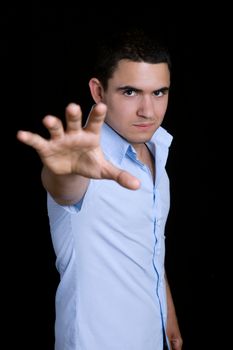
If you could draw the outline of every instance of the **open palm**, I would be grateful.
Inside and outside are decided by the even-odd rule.
[[[113,179],[123,186],[130,189],[137,189],[140,185],[137,179],[127,172],[115,167],[110,162],[106,160],[100,146],[100,134],[106,113],[106,106],[102,103],[95,105],[92,109],[89,115],[88,120],[84,128],[82,126],[82,114],[80,106],[72,103],[66,107],[66,129],[64,129],[62,122],[59,118],[52,116],[47,116],[43,119],[43,123],[50,133],[50,139],[46,139],[37,134],[26,131],[18,131],[17,138],[22,142],[34,148],[40,156],[42,162],[54,173],[59,175],[78,174],[87,178],[102,179]]]

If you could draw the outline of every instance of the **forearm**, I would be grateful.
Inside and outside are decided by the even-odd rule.
[[[43,186],[47,190],[57,203],[64,205],[71,205],[78,202],[83,196],[87,189],[90,179],[84,177],[79,175],[74,174],[64,175],[58,175],[51,172],[48,168],[44,166],[42,170],[41,177]]]
[[[166,276],[165,275],[166,285],[167,305],[167,335],[170,342],[171,348],[173,350],[181,350],[183,342],[178,322],[174,304],[169,284]]]
[[[171,291],[166,274],[165,275],[166,287],[167,303],[167,308],[168,318],[169,316],[170,315],[174,315],[172,316],[176,318],[176,315],[175,308],[172,296]]]

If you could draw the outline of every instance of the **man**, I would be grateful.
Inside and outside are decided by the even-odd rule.
[[[56,296],[55,350],[160,350],[167,348],[178,350],[182,349],[182,340],[171,294],[164,267],[165,246],[164,233],[169,207],[169,181],[165,168],[168,152],[173,137],[161,126],[167,108],[170,83],[170,59],[166,50],[140,31],[130,31],[112,38],[105,45],[101,45],[93,76],[89,82],[90,91],[95,103],[83,128],[81,107],[71,102],[66,109],[66,129],[56,116],[46,116],[43,121],[50,134],[50,140],[44,139],[40,135],[25,131],[19,131],[17,136],[20,141],[34,148],[38,153],[43,163],[42,182],[48,193],[48,210],[51,232],[60,278]]]

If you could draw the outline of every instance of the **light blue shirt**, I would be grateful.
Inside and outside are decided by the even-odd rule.
[[[163,330],[166,326],[166,297],[164,272],[165,238],[164,231],[170,203],[169,188],[169,181],[165,168],[168,152],[172,137],[162,126],[156,131],[148,145],[155,158],[156,178],[154,183],[150,170],[137,159],[137,155],[133,147],[106,124],[103,124],[101,136],[102,148],[107,159],[117,166],[130,172],[141,181],[141,188],[135,191],[124,188],[113,180],[91,180],[86,193],[81,202],[73,206],[59,206],[48,194],[48,210],[52,239],[57,258],[56,265],[61,277],[56,296],[56,319],[55,324],[56,350],[163,350]]]

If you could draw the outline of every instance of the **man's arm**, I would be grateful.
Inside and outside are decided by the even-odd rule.
[[[111,179],[116,181],[122,186],[133,190],[138,189],[140,185],[139,180],[127,172],[113,166],[110,162],[106,160],[100,146],[100,134],[106,112],[106,107],[102,102],[93,107],[84,128],[82,126],[82,114],[80,106],[75,104],[69,104],[66,109],[66,129],[64,129],[62,122],[59,118],[52,116],[47,116],[43,119],[43,123],[50,133],[50,139],[46,139],[37,134],[25,131],[18,131],[17,136],[18,140],[34,148],[39,155],[43,164],[42,177],[42,182],[45,188],[59,204],[70,205],[78,202],[84,194],[89,184],[89,179]]]
[[[180,331],[177,318],[174,304],[169,284],[167,278],[167,276],[165,276],[166,285],[167,305],[167,334],[170,344],[172,350],[181,350],[182,348],[183,342]]]
[[[71,205],[78,202],[82,198],[86,191],[90,180],[89,179],[76,174],[64,175],[57,175],[52,173],[45,165],[42,170],[41,179],[42,179],[42,183],[44,187],[50,194],[56,202],[62,205]]]

